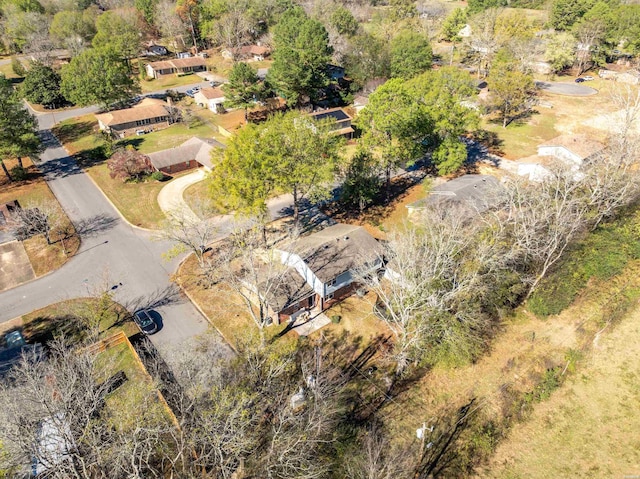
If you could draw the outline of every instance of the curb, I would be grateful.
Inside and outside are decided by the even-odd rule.
[[[103,191],[96,182],[87,171],[81,168],[84,174],[88,177],[95,187],[99,190],[102,195],[117,213],[122,220],[129,226],[135,229],[146,232],[155,233],[160,230],[157,230],[140,227],[131,223],[120,211],[107,195]]]
[[[234,353],[238,354],[238,350],[236,348],[215,324],[211,320],[200,306],[196,300],[191,296],[184,286],[177,281],[172,281],[176,284],[189,300],[207,322],[211,326],[217,331],[220,336],[224,341],[231,349]],[[190,258],[193,253],[190,253],[181,260],[174,272],[175,277],[180,275],[180,269],[184,263],[186,261]]]
[[[131,227],[142,231],[151,232],[155,232],[158,230],[149,229],[140,227],[133,224],[125,217],[111,200],[104,192],[99,186],[96,182],[86,170],[79,165],[76,160],[77,167],[81,170],[97,189],[117,213],[124,222]],[[74,158],[68,151],[66,147],[55,135],[51,128],[45,131],[47,131],[55,138],[58,143],[64,150],[69,158]]]
[[[178,281],[173,281],[187,297],[197,310],[206,320],[218,333],[231,349],[234,353],[238,354],[237,349],[212,321],[207,314],[206,314],[198,303],[189,293]],[[174,273],[175,275],[179,275],[179,271],[185,262],[193,253],[191,253],[184,258],[178,265]]]

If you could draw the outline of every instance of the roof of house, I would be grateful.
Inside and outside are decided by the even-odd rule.
[[[185,58],[179,58],[149,63],[148,65],[155,70],[162,70],[174,68],[178,69],[182,68],[200,66],[206,66],[205,60],[201,57],[187,57]]]
[[[375,260],[380,257],[382,250],[380,243],[362,227],[358,226],[339,223],[312,234],[302,237],[280,248],[281,250],[296,254],[302,258],[308,267],[321,282],[326,283],[341,274]]]
[[[339,107],[335,108],[313,112],[309,114],[312,117],[317,120],[323,120],[321,119],[331,118],[338,122],[346,120],[350,120],[353,118],[347,114],[345,110]]]
[[[213,139],[209,139],[197,137],[193,137],[180,145],[180,146],[148,154],[149,159],[155,168],[159,169],[164,168],[191,160],[195,160],[202,165],[212,169],[211,156],[211,150],[214,148],[226,148],[223,144]]]
[[[225,94],[223,90],[219,87],[212,88],[203,88],[193,96],[202,96],[207,100],[216,99],[220,99],[224,98]]]
[[[560,135],[539,146],[538,148],[549,147],[563,147],[584,159],[596,153],[604,148],[604,145],[597,141],[592,139],[585,135]]]
[[[267,304],[277,312],[281,311],[293,304],[297,303],[313,294],[315,290],[292,268],[287,268],[278,282],[273,289],[269,289],[265,294]],[[259,290],[265,291],[265,284]]]
[[[145,98],[138,104],[130,108],[120,110],[116,110],[106,113],[96,115],[97,119],[106,126],[113,126],[159,117],[166,117],[169,115],[167,103],[161,100],[149,98]]]
[[[446,203],[456,203],[464,206],[471,207],[480,212],[486,211],[497,203],[503,190],[502,186],[496,178],[490,175],[481,175],[467,174],[444,183],[433,188],[427,197],[406,206],[410,209],[420,209],[429,207],[440,206]]]

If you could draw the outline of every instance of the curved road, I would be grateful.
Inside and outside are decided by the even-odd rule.
[[[53,273],[13,289],[0,293],[0,321],[6,321],[45,306],[65,299],[84,296],[107,282],[113,287],[115,299],[130,310],[142,307],[154,307],[162,316],[161,330],[150,338],[160,351],[205,331],[209,325],[189,300],[182,296],[171,281],[171,276],[178,264],[178,259],[166,263],[161,254],[170,248],[171,244],[154,240],[150,232],[136,229],[125,223],[96,186],[67,154],[47,128],[51,126],[51,114],[39,115],[42,139],[46,147],[39,164],[51,189],[82,236],[81,250],[68,263]],[[62,111],[56,120],[87,113],[89,109]]]

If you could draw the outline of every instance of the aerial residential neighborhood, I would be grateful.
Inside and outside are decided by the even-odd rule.
[[[78,478],[363,479],[640,477],[640,387],[640,5],[632,1],[556,0],[180,0],[120,1],[2,0],[0,8],[0,476],[10,478]]]

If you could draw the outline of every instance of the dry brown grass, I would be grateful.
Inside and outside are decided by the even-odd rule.
[[[203,287],[199,282],[199,267],[195,258],[192,254],[182,265],[178,273],[177,282],[188,293],[190,297],[202,310],[211,324],[216,328],[228,343],[235,347],[238,340],[258,333],[258,329],[238,294],[226,285],[220,283],[208,288]],[[265,331],[268,338],[274,338],[285,329],[286,324],[268,326]],[[295,339],[298,335],[289,331],[284,337]]]
[[[529,420],[514,427],[507,438],[498,448],[490,464],[480,473],[481,477],[502,478],[545,478],[568,477],[594,478],[611,477],[636,477],[640,472],[640,413],[640,390],[638,386],[640,375],[640,341],[640,308],[636,308],[598,341],[597,345],[579,367],[579,373],[571,378],[547,401],[537,405]]]
[[[380,336],[389,336],[391,332],[384,322],[379,319],[373,312],[373,306],[375,302],[375,295],[370,292],[362,298],[355,295],[351,296],[327,309],[324,314],[330,318],[335,315],[341,316],[340,322],[336,324],[332,323],[321,330],[313,333],[308,337],[316,338],[325,333],[334,333],[337,338],[343,331],[347,331],[352,338],[361,338],[363,344],[367,344],[373,339]]]
[[[62,228],[70,233],[65,240],[64,235],[55,233],[52,236],[53,244],[49,245],[42,235],[35,236],[24,241],[23,244],[36,275],[40,276],[50,272],[60,267],[72,256],[76,253],[80,245],[80,238],[73,234],[73,227],[53,194],[35,166],[29,159],[25,157],[23,164],[28,173],[26,181],[9,183],[5,176],[0,177],[0,203],[5,203],[17,199],[23,208],[38,203],[45,203],[55,206],[62,220]],[[10,169],[17,165],[17,160],[6,160],[5,164]]]

